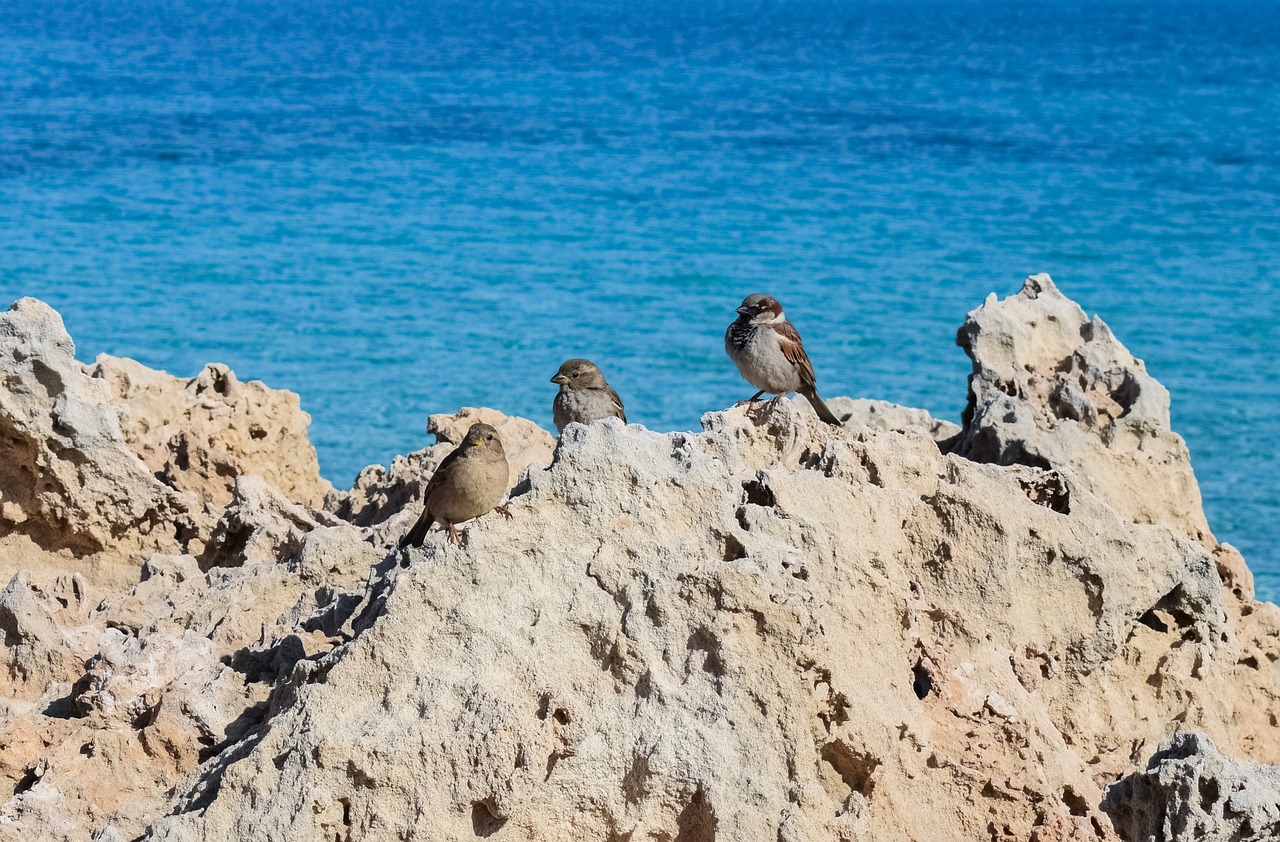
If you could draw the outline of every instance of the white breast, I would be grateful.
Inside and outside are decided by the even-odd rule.
[[[782,352],[778,334],[765,326],[755,330],[741,349],[737,350],[727,343],[727,350],[744,379],[757,388],[773,394],[786,394],[797,390],[801,384],[798,371]]]

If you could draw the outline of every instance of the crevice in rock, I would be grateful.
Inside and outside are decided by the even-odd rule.
[[[35,766],[30,766],[24,769],[22,777],[15,784],[13,790],[13,796],[15,797],[30,790],[40,780],[40,775]]]
[[[699,785],[688,803],[677,817],[677,833],[674,842],[715,842],[717,825],[718,823],[712,806],[707,799],[703,787]]]
[[[912,687],[915,694],[918,699],[923,700],[931,693],[934,685],[933,678],[922,662],[918,661],[912,668]]]
[[[699,627],[689,636],[686,646],[689,656],[689,668],[695,667],[719,681],[725,675],[725,667],[721,655],[721,644],[712,632],[704,627]]]
[[[1081,817],[1089,815],[1089,805],[1085,798],[1076,792],[1073,787],[1069,785],[1065,785],[1062,790],[1061,795],[1061,799],[1071,815]]]
[[[857,795],[864,799],[870,798],[875,788],[874,774],[880,765],[880,760],[866,752],[855,750],[842,740],[837,739],[827,743],[820,748],[821,761],[834,772],[839,782],[837,786],[828,774],[823,777],[829,781],[828,789],[835,785],[838,790],[831,793],[846,811],[851,804],[852,796]]]
[[[722,545],[722,556],[724,561],[728,562],[740,560],[748,557],[748,553],[745,547],[739,539],[731,533],[719,533],[719,537]]]
[[[1064,515],[1071,513],[1069,489],[1062,477],[1057,471],[1051,470],[1035,478],[1019,477],[1018,482],[1023,491],[1032,502]]]
[[[756,478],[742,481],[743,495],[742,502],[767,507],[777,507],[776,498],[768,483],[767,475],[763,472],[757,472]]]
[[[500,815],[496,804],[492,797],[472,802],[472,826],[474,834],[477,838],[486,838],[498,833],[507,822],[507,818]]]

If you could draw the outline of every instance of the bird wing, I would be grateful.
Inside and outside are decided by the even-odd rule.
[[[408,532],[399,540],[399,547],[414,546],[420,546],[425,537],[427,532],[434,520],[429,504],[432,493],[456,468],[463,447],[461,445],[447,454],[430,477],[423,495],[424,508],[418,519]]]
[[[802,384],[807,387],[814,388],[816,384],[813,367],[805,351],[799,333],[788,320],[781,323],[773,326],[778,335],[781,350],[787,360],[798,368]]]
[[[623,401],[617,393],[612,387],[605,385],[605,392],[614,404],[615,410],[614,415],[626,423],[626,419]]]
[[[424,504],[430,499],[432,493],[438,486],[449,478],[455,471],[461,456],[465,448],[465,443],[460,445],[444,457],[429,480],[423,496]]]

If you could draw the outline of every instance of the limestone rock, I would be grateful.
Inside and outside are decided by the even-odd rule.
[[[867,399],[853,399],[845,397],[835,397],[825,402],[834,414],[847,426],[868,428],[884,431],[905,431],[909,429],[919,429],[925,431],[934,439],[940,441],[951,439],[961,431],[960,426],[948,421],[934,418],[927,410],[903,406],[886,401]]]
[[[42,559],[41,553],[63,553],[61,564],[69,572],[78,568],[69,560],[108,550],[149,549],[168,552],[180,548],[181,515],[190,507],[180,496],[159,482],[125,442],[117,412],[105,384],[87,376],[74,358],[74,346],[58,314],[44,303],[26,297],[0,316],[0,367],[5,383],[0,392],[0,574],[13,575],[24,557]]]
[[[1239,675],[1215,565],[1204,548],[1161,525],[1133,525],[1068,475],[1021,466],[999,467],[943,455],[924,431],[831,430],[786,401],[707,415],[704,434],[661,434],[611,421],[565,431],[554,462],[511,501],[515,520],[480,520],[465,552],[434,539],[392,570],[346,644],[295,669],[266,728],[192,781],[173,815],[156,821],[147,839],[399,838],[830,839],[1113,839],[1098,805],[1107,776],[1131,768],[1131,740],[1156,742],[1179,715],[1230,738],[1236,714],[1214,703],[1250,681],[1264,707],[1277,710],[1274,683],[1264,675]],[[1133,706],[1106,705],[1119,685]],[[1155,660],[1161,681],[1146,680]]]
[[[294,503],[259,477],[245,476],[236,479],[232,497],[216,527],[202,557],[203,566],[254,564],[273,564],[297,551],[305,534],[321,525],[338,523],[337,519],[323,512],[312,512]]]
[[[1117,340],[1101,318],[1088,319],[1082,309],[1060,292],[1048,275],[1029,276],[1019,294],[998,301],[993,293],[982,306],[970,313],[956,340],[974,362],[962,431],[951,446],[953,452],[978,461],[1071,469],[1081,483],[1131,521],[1165,524],[1211,547],[1216,544],[1208,526],[1184,441],[1170,429],[1169,392],[1146,372],[1144,365]]]
[[[0,568],[23,571],[0,595],[5,668],[0,678],[0,780],[14,795],[0,806],[0,840],[451,839],[884,840],[1117,841],[1125,821],[1219,822],[1223,833],[1239,833],[1230,792],[1265,793],[1280,752],[1280,607],[1255,602],[1245,561],[1204,529],[1185,448],[1168,429],[1167,396],[1096,320],[1089,321],[1042,276],[1016,297],[975,310],[964,334],[976,369],[962,431],[915,409],[834,397],[842,428],[820,424],[805,402],[786,399],[704,415],[702,432],[660,434],[613,420],[569,427],[557,443],[530,422],[479,409],[431,420],[440,443],[362,474],[351,492],[329,492],[318,511],[295,403],[239,384],[217,367],[186,384],[121,361],[99,360],[96,380],[75,365],[55,313],[28,301],[0,320],[0,365],[12,392],[0,395],[0,431],[19,458],[0,470]],[[513,462],[512,519],[479,517],[464,552],[433,533],[423,547],[400,553],[390,545],[417,515],[423,481],[475,419],[498,426]],[[1197,729],[1239,761],[1192,780],[1169,754],[1154,773],[1133,773],[1175,729]],[[1158,817],[1102,790],[1120,778],[1168,793]],[[254,418],[281,427],[280,456],[252,449]],[[63,405],[101,421],[94,436],[55,427]],[[138,495],[158,495],[153,527],[137,526]],[[1205,781],[1220,783],[1219,795],[1191,803]],[[1265,797],[1250,802],[1250,822],[1268,817]],[[1213,770],[1200,748],[1184,765]]]
[[[16,574],[0,594],[0,630],[3,634],[5,674],[0,675],[0,695],[7,699],[43,700],[45,705],[54,701],[50,696],[68,688],[82,673],[85,661],[97,648],[97,631],[89,623],[88,585],[79,575],[61,576],[47,592],[26,571]]]
[[[150,470],[175,489],[194,494],[197,499],[223,507],[231,498],[235,478],[247,475],[259,476],[293,501],[313,508],[320,505],[330,485],[320,477],[316,452],[306,436],[311,417],[300,409],[299,397],[292,392],[270,389],[260,381],[241,382],[225,365],[209,364],[193,378],[182,379],[148,368],[132,360],[100,355],[88,371],[91,376],[109,385],[112,398],[121,411],[123,432],[128,444],[142,456]]]
[[[1161,744],[1144,771],[1138,771],[1107,787],[1103,805],[1125,842],[1157,842],[1161,840],[1196,840],[1200,842],[1266,842],[1280,838],[1280,765],[1266,765],[1223,757],[1206,735],[1192,731],[1179,731]]]

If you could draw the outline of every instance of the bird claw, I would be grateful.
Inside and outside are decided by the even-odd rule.
[[[495,507],[495,511],[502,515],[505,519],[510,520],[514,518],[509,509],[510,503],[507,503],[500,506]]]
[[[448,540],[464,550],[468,545],[468,529],[458,530],[454,524],[447,524]]]

